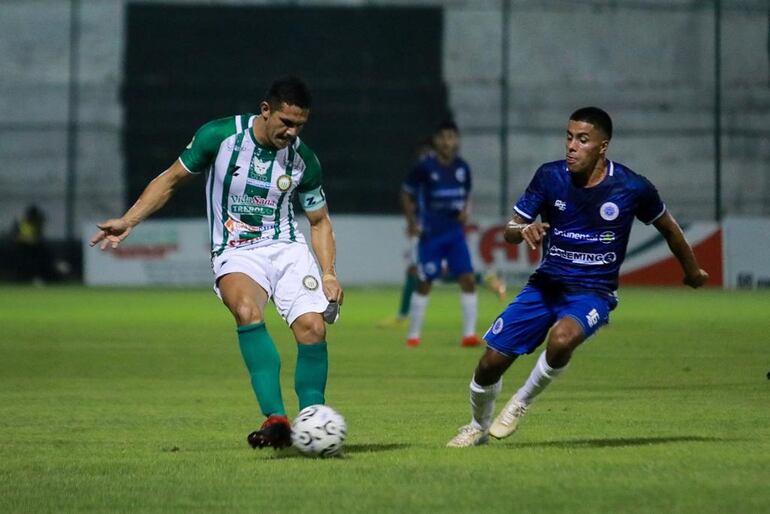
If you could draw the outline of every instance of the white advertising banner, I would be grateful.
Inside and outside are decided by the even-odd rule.
[[[735,218],[729,217],[722,222],[724,238],[723,247],[725,267],[725,287],[730,288],[753,289],[770,289],[770,219],[764,218]]]
[[[88,240],[84,241],[84,280],[87,285],[134,286],[167,285],[212,285],[212,276],[208,228],[204,219],[192,219],[188,220],[149,220],[138,225],[124,241],[115,249],[102,251],[97,247],[90,248]],[[85,224],[82,233],[89,238],[96,232],[95,223]]]
[[[207,224],[204,219],[149,220],[139,225],[117,249],[103,252],[84,243],[84,279],[88,285],[193,285],[210,286],[212,282]],[[403,218],[399,216],[365,216],[339,215],[332,218],[336,237],[338,274],[343,286],[401,284],[409,259],[410,249]],[[694,248],[701,264],[711,275],[710,285],[747,288],[770,287],[770,231],[770,220],[728,218],[721,226],[713,222],[695,223],[684,227],[686,237]],[[523,283],[540,261],[540,250],[531,251],[524,245],[508,245],[503,240],[504,222],[496,219],[475,221],[467,227],[467,236],[474,264],[478,271],[496,271],[511,284]],[[682,274],[665,241],[652,226],[635,223],[629,243],[626,261],[621,271],[621,284],[672,285],[681,284]],[[300,228],[309,242],[309,229],[305,217],[300,217]],[[95,224],[90,224],[83,234],[92,234]]]

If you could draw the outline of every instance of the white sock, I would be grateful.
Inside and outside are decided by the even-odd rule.
[[[413,292],[411,298],[411,304],[409,317],[410,321],[408,333],[408,338],[419,338],[428,302],[429,296]]]
[[[478,429],[487,430],[491,424],[495,406],[495,401],[502,388],[502,378],[497,383],[487,386],[482,386],[476,383],[474,378],[470,383],[470,401],[472,416],[471,425]]]
[[[461,292],[460,296],[463,315],[463,335],[468,336],[475,335],[476,331],[476,327],[478,304],[478,300],[476,292],[470,293]]]
[[[546,351],[543,351],[539,357],[532,371],[524,384],[515,394],[516,398],[523,403],[527,405],[533,401],[535,397],[547,387],[551,382],[555,378],[563,372],[567,367],[557,368],[553,368],[549,366],[546,360]]]

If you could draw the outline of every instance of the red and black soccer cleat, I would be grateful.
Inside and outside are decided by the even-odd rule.
[[[291,426],[287,416],[270,415],[262,425],[259,430],[253,432],[248,435],[247,440],[252,449],[270,447],[277,449],[282,449],[292,446],[291,433]]]

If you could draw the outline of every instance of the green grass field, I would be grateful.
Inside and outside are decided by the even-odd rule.
[[[468,419],[467,386],[480,350],[459,348],[459,301],[454,288],[439,288],[432,297],[421,348],[405,349],[403,329],[376,329],[375,322],[396,310],[398,290],[349,289],[341,322],[329,330],[331,366],[327,400],[347,417],[349,435],[345,458],[316,461],[291,452],[253,451],[246,445],[245,436],[261,422],[238,349],[231,317],[211,292],[203,290],[106,290],[79,288],[30,289],[2,287],[0,299],[0,512],[694,512],[766,512],[770,503],[770,319],[770,293],[625,289],[611,323],[578,351],[569,370],[538,399],[513,438],[466,450],[447,449],[443,446]],[[283,391],[292,416],[297,409],[292,387],[295,347],[287,329],[271,308],[267,322],[283,356]],[[506,375],[502,400],[512,394],[531,369],[536,354],[520,359]],[[482,291],[479,328],[482,332],[502,307],[492,295]]]

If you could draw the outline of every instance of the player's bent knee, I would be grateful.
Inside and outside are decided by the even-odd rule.
[[[298,343],[316,343],[324,340],[326,335],[326,328],[323,319],[319,313],[305,313],[293,322],[291,327],[296,339]]]
[[[248,299],[242,299],[227,307],[231,310],[231,311],[238,325],[241,326],[262,322],[263,318],[262,313],[255,301]]]

